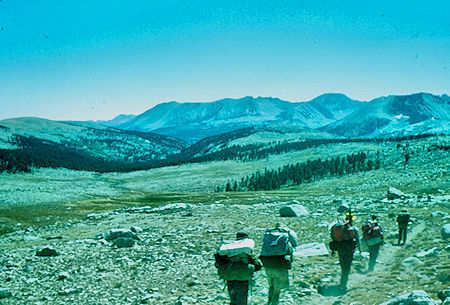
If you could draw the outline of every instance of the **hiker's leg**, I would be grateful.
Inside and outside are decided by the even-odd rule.
[[[340,285],[341,283],[342,288],[346,289],[350,272],[352,260],[353,260],[353,251],[345,251],[342,255],[342,260],[340,259],[342,271]]]
[[[403,231],[400,227],[399,230],[398,241],[398,245],[400,245],[402,239]]]
[[[272,300],[270,304],[271,305],[276,305],[278,304],[281,291],[281,288],[274,288],[274,290]]]
[[[268,299],[268,304],[266,305],[271,305],[272,303],[274,292],[274,288],[272,285],[270,288],[269,286]]]
[[[370,258],[369,261],[368,271],[372,271],[373,270],[376,263],[377,258],[379,253],[379,245],[374,245],[376,246],[369,247]]]
[[[230,305],[237,305],[236,281],[227,281],[227,286],[230,298]]]
[[[249,285],[249,281],[236,281],[236,305],[247,305],[248,299],[248,293]]]
[[[403,244],[405,244],[407,239],[407,229],[405,229],[407,228],[403,229],[403,236],[404,234],[403,239]]]

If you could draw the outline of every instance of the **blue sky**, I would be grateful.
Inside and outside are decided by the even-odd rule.
[[[417,92],[450,93],[450,0],[408,1],[393,0],[361,1],[336,0],[256,1],[183,1],[45,0],[0,0],[0,119],[23,116],[35,116],[59,120],[87,120],[110,119],[121,113],[138,114],[161,102],[206,102],[228,97],[237,98],[245,96],[272,96],[291,101],[306,101],[326,92],[341,92],[354,99],[367,100],[390,94],[408,94]]]

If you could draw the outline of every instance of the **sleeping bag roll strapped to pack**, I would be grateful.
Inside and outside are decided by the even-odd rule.
[[[242,253],[251,255],[253,252],[254,247],[255,243],[254,240],[247,238],[248,239],[244,239],[226,243],[224,243],[219,247],[218,254],[224,256],[228,256],[230,257],[235,255],[242,254]]]
[[[215,256],[216,265],[219,277],[230,282],[234,280],[243,281],[251,280],[255,269],[254,265],[250,264],[249,256],[253,254],[254,242],[252,239],[245,239],[223,243],[219,248]]]

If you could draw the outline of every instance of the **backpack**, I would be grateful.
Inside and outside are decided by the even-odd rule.
[[[255,268],[252,264],[249,263],[249,259],[247,254],[241,254],[230,257],[222,256],[217,253],[215,255],[216,265],[218,272],[219,277],[227,281],[232,281],[236,280],[241,281],[247,281],[252,279]]]
[[[347,241],[352,240],[354,239],[356,235],[355,230],[350,224],[347,220],[342,222],[338,222],[332,226],[330,231],[331,237],[334,241]]]
[[[265,231],[263,238],[263,243],[261,252],[261,256],[271,256],[288,255],[293,253],[293,249],[297,246],[297,239],[294,231],[278,228],[276,229],[269,229]]]
[[[397,218],[397,221],[399,225],[407,225],[409,222],[409,218],[410,220],[409,214],[405,213],[400,213]]]
[[[250,265],[249,255],[252,255],[254,245],[254,241],[251,239],[246,239],[222,244],[214,256],[215,260],[215,265],[217,268],[219,277],[225,280],[230,281],[234,280],[245,281],[252,279],[255,268],[251,263]]]

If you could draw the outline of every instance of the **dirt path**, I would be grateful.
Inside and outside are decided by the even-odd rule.
[[[379,256],[374,271],[367,273],[363,272],[367,269],[368,259],[368,252],[367,254],[367,258],[362,256],[357,252],[353,263],[348,285],[349,290],[346,294],[338,296],[325,296],[318,294],[314,294],[301,299],[301,304],[311,305],[315,305],[319,304],[324,305],[338,305],[351,304],[353,296],[357,294],[367,294],[369,288],[363,286],[363,283],[374,283],[390,276],[392,266],[398,263],[397,258],[405,248],[401,246],[397,246],[397,240],[385,243],[380,250]],[[425,222],[421,222],[411,228],[408,234],[408,238],[407,242],[411,243],[415,239],[417,235],[425,229]],[[366,302],[362,303],[358,302],[354,304],[376,305],[380,302],[372,302],[368,298]],[[339,282],[340,271],[339,271],[334,281]]]

